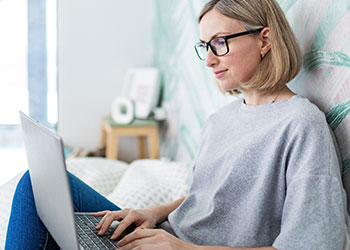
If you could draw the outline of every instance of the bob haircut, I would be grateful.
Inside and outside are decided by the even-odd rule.
[[[241,83],[242,89],[256,89],[265,92],[269,92],[274,90],[283,88],[285,84],[289,82],[299,73],[302,63],[301,52],[293,32],[283,12],[275,0],[210,0],[203,8],[198,19],[199,24],[205,14],[213,9],[226,16],[234,19],[238,21],[248,30],[266,27],[270,27],[270,34],[271,48],[262,60],[252,78],[246,82]],[[228,90],[229,94],[238,94],[239,90]]]

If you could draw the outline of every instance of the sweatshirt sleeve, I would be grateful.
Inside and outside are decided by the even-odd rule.
[[[341,250],[344,242],[346,226],[345,221],[346,207],[346,198],[341,179],[339,168],[339,163],[331,135],[326,122],[321,119],[314,120],[305,122],[301,121],[298,125],[289,144],[287,160],[286,179],[286,195],[281,222],[281,231],[272,246],[279,250]]]

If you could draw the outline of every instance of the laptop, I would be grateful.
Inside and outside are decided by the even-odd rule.
[[[89,213],[74,213],[69,180],[66,168],[63,144],[62,139],[49,129],[20,111],[21,124],[31,180],[37,212],[39,217],[46,227],[61,249],[66,250],[109,249],[113,249],[118,248],[116,242],[109,239],[118,223],[114,222],[107,233],[103,236],[98,236],[95,227],[102,218],[95,218]]]

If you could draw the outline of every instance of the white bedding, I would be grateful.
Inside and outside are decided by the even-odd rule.
[[[174,162],[163,160],[139,160],[129,164],[119,161],[100,158],[72,158],[67,160],[67,166],[68,170],[77,176],[100,193],[106,196],[113,202],[123,208],[141,208],[166,203],[184,196],[188,191],[188,187],[186,184],[186,178],[190,169],[189,164]],[[0,249],[4,249],[4,244],[8,220],[10,212],[12,197],[16,186],[23,173],[21,173],[0,187]]]

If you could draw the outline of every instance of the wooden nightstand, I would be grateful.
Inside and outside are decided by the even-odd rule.
[[[148,138],[149,158],[154,159],[158,158],[159,150],[158,127],[158,123],[153,120],[140,120],[136,119],[130,124],[119,124],[114,121],[111,117],[106,117],[102,122],[101,144],[106,146],[106,158],[111,159],[118,159],[118,141],[120,136],[134,136],[138,137],[139,149],[139,158],[146,158],[145,147],[145,140],[147,136]]]

